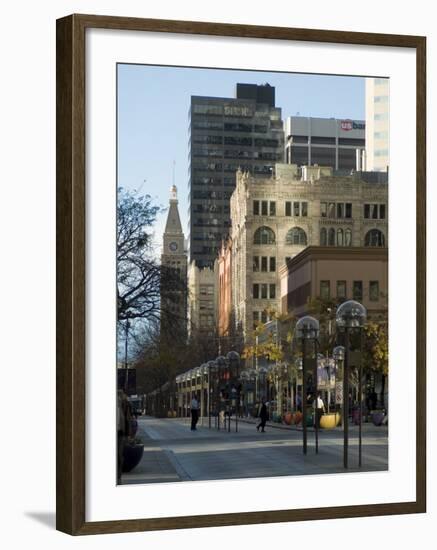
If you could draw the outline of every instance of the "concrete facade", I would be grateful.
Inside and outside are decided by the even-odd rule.
[[[280,268],[280,279],[281,313],[290,313],[298,317],[307,313],[307,301],[311,298],[322,297],[328,300],[336,300],[343,301],[351,299],[355,299],[365,306],[370,317],[385,313],[388,306],[388,249],[376,247],[332,247],[309,246]]]
[[[386,247],[388,243],[387,205],[388,197],[387,183],[368,183],[362,179],[369,175],[357,173],[351,176],[335,176],[331,168],[315,167],[304,167],[300,169],[294,165],[276,165],[276,177],[260,180],[240,171],[237,175],[237,187],[231,198],[232,242],[232,308],[237,327],[243,331],[245,340],[249,339],[255,321],[267,322],[269,318],[268,310],[281,311],[280,282],[280,267],[308,246],[357,247]]]
[[[211,335],[215,334],[217,320],[216,316],[217,306],[217,288],[216,273],[213,269],[207,268],[200,268],[196,266],[194,261],[191,261],[188,271],[188,332],[190,336],[194,332],[199,332]]]
[[[197,96],[192,96],[189,117],[190,122],[189,183],[190,197],[189,220],[189,254],[190,262],[194,260],[199,267],[213,267],[223,239],[229,235],[230,221],[229,201],[236,184],[235,175],[239,167],[261,177],[272,174],[276,162],[283,162],[284,148],[283,125],[280,108],[275,107],[275,88],[269,85],[237,84],[235,98],[220,98]]]
[[[389,164],[389,78],[366,78],[366,169],[369,171],[387,171]]]
[[[285,156],[288,164],[329,166],[336,170],[355,170],[359,171],[363,169],[363,158],[365,151],[365,121],[359,120],[293,116],[287,118],[284,125],[285,135]]]

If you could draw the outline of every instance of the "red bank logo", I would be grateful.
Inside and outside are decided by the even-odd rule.
[[[351,120],[342,120],[341,123],[341,129],[344,131],[349,131],[353,129],[353,121]]]

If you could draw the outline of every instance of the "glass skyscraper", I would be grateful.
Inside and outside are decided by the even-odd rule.
[[[239,168],[252,174],[264,177],[274,174],[275,163],[284,161],[284,134],[280,108],[275,107],[275,88],[269,85],[236,84],[236,98],[224,98],[192,96],[189,117],[190,121],[189,180],[190,199],[189,204],[189,254],[190,262],[194,260],[198,267],[212,267],[223,240],[230,232],[230,198],[236,184],[236,173]]]

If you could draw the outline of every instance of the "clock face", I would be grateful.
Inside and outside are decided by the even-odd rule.
[[[170,251],[175,252],[178,248],[178,244],[175,242],[171,242],[169,245],[169,247]]]

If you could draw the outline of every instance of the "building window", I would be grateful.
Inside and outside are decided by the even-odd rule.
[[[254,244],[257,245],[275,244],[275,234],[272,229],[266,226],[262,226],[255,231],[254,238]]]
[[[358,301],[362,301],[363,297],[363,282],[361,281],[353,281],[353,299]]]
[[[306,202],[302,202],[301,205],[301,214],[303,217],[307,217],[308,215],[308,203]]]
[[[347,228],[345,231],[345,246],[351,246],[352,244],[352,233],[351,229]]]
[[[270,284],[269,287],[269,298],[271,299],[275,299],[276,297],[276,285],[274,284]]]
[[[337,246],[343,246],[344,244],[344,236],[343,229],[339,228],[337,230]]]
[[[331,246],[335,246],[336,240],[336,233],[334,228],[330,228],[328,234],[328,245]]]
[[[329,299],[330,297],[330,281],[328,280],[324,280],[320,281],[320,297],[323,299]]]
[[[286,244],[291,245],[307,245],[307,236],[305,232],[302,228],[298,227],[293,227],[293,228],[289,230],[286,236]]]
[[[336,206],[335,203],[331,202],[329,203],[328,204],[328,208],[327,217],[330,218],[335,218],[336,209],[335,206]]]
[[[274,257],[270,257],[270,272],[275,272],[276,270],[276,258]]]
[[[266,257],[261,257],[261,271],[263,272],[267,272],[268,268],[267,264],[268,262],[268,258]]]
[[[344,280],[340,280],[338,281],[337,282],[337,298],[342,299],[346,299],[346,281]]]
[[[371,229],[373,230],[368,231],[365,237],[365,246],[372,247],[384,247],[385,245],[385,239],[384,235],[380,230],[376,229]]]
[[[257,326],[259,322],[260,311],[253,311],[253,327],[255,330]]]
[[[300,215],[300,203],[298,202],[293,202],[293,215],[297,217]]]
[[[372,301],[378,301],[379,299],[379,281],[370,281],[369,284],[369,300]]]
[[[320,246],[326,246],[327,244],[327,232],[326,228],[322,228],[320,232]]]
[[[291,216],[292,214],[292,210],[291,205],[293,204],[289,201],[285,202],[285,215],[287,216]]]
[[[268,323],[267,322],[267,315],[266,311],[262,311],[261,314],[261,320],[262,324]]]
[[[261,201],[261,215],[263,216],[267,216],[268,212],[268,201]]]
[[[386,209],[385,204],[365,204],[364,207],[364,218],[367,219],[385,219],[386,215]]]
[[[254,299],[258,299],[259,297],[259,284],[254,284],[253,287],[253,297]]]
[[[327,217],[327,203],[325,202],[321,202],[320,205],[320,213],[321,217]]]
[[[253,215],[259,215],[260,211],[260,202],[258,200],[254,200],[256,201],[253,201]]]
[[[260,267],[259,264],[259,258],[258,256],[254,256],[253,259],[253,270],[254,272],[258,272]]]
[[[352,203],[346,203],[345,206],[345,218],[352,218]]]
[[[337,218],[344,218],[344,203],[337,203]]]
[[[275,216],[276,214],[276,202],[272,201],[269,204],[269,215],[271,216]]]
[[[261,284],[261,299],[267,299],[268,297],[268,286],[266,283],[262,283],[264,284]]]

